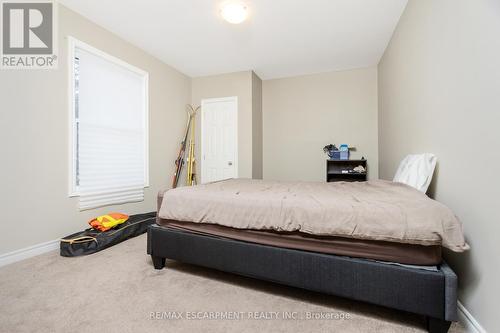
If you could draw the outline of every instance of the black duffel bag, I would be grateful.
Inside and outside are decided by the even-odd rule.
[[[116,227],[104,232],[90,228],[80,232],[72,234],[61,239],[60,246],[60,255],[66,257],[72,257],[91,254],[99,251],[119,243],[129,238],[137,236],[146,232],[148,227],[156,222],[156,211],[150,213],[133,215],[125,222],[116,226]]]

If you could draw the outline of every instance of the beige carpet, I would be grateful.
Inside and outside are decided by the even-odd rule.
[[[63,258],[54,252],[0,268],[0,332],[217,332],[424,332],[424,321],[421,317],[366,304],[251,279],[174,262],[167,262],[167,268],[159,271],[153,269],[150,259],[146,254],[146,237],[143,235],[91,256],[75,258]],[[203,319],[209,315],[233,317],[233,319]],[[450,332],[463,332],[463,327],[455,323]],[[308,318],[313,314],[324,318]]]

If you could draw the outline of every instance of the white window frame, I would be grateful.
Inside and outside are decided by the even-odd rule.
[[[77,185],[76,176],[76,151],[77,137],[75,111],[75,91],[74,82],[75,78],[74,65],[75,50],[78,48],[95,55],[138,74],[143,77],[143,82],[145,101],[143,107],[144,123],[144,131],[145,135],[144,144],[145,163],[144,168],[144,188],[149,187],[149,90],[148,86],[149,82],[149,73],[120,59],[102,51],[92,46],[73,37],[68,36],[68,75],[69,127],[69,197],[79,196],[81,194]]]

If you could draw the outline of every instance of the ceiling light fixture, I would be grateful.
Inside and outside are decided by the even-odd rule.
[[[222,17],[228,22],[233,24],[237,24],[241,23],[246,19],[248,15],[247,6],[243,2],[237,1],[232,1],[228,2],[222,3],[220,12]]]

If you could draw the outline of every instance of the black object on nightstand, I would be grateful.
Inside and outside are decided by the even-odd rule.
[[[326,164],[326,182],[346,181],[350,182],[359,181],[367,181],[367,172],[355,172],[353,169],[361,165],[367,170],[367,159],[361,159],[339,160],[327,159]]]

